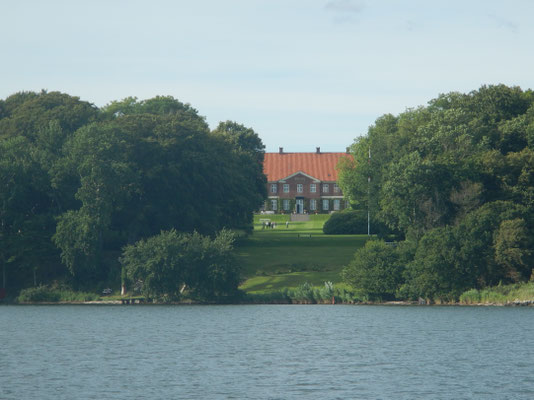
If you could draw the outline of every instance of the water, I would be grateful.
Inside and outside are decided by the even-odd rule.
[[[0,399],[329,399],[534,399],[534,308],[461,307],[323,306],[249,306],[0,306]]]

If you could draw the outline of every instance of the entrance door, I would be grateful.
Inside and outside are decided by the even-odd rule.
[[[303,199],[296,199],[296,213],[299,214],[303,213],[304,211],[304,203]]]

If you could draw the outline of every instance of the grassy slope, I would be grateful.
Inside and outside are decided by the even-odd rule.
[[[237,250],[244,267],[243,273],[247,279],[240,288],[252,293],[262,293],[279,290],[285,287],[296,287],[307,281],[313,285],[323,285],[324,281],[340,282],[340,273],[342,269],[352,258],[356,249],[362,246],[367,239],[367,235],[323,235],[322,227],[328,216],[324,215],[312,215],[310,222],[291,222],[286,229],[285,221],[289,220],[289,215],[255,215],[254,234],[239,243]],[[263,229],[259,218],[268,218],[272,221],[276,221],[277,225],[276,229]],[[311,235],[311,237],[302,237],[302,235]]]

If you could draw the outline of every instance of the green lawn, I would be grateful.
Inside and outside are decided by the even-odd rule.
[[[289,220],[289,215],[256,215],[254,219],[254,234],[240,241],[237,246],[238,254],[244,267],[244,275],[246,280],[240,288],[251,293],[262,293],[279,290],[285,287],[294,288],[307,281],[311,284],[321,286],[325,281],[340,282],[340,273],[343,267],[351,260],[356,249],[362,246],[367,239],[367,235],[323,235],[322,228],[324,222],[328,219],[328,215],[312,215],[309,222],[290,222],[287,228],[285,222]],[[262,229],[261,219],[269,219],[277,223],[276,229]]]

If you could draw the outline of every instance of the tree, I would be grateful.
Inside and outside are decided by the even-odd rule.
[[[233,235],[227,231],[222,231],[213,239],[196,233],[188,234],[172,230],[164,231],[157,235],[125,247],[120,261],[130,281],[141,281],[143,294],[147,297],[165,300],[179,300],[182,296],[184,289],[189,289],[190,293],[203,299],[215,298],[236,293],[239,280],[239,271],[233,255]]]
[[[32,92],[20,93],[10,96],[5,100],[4,105],[6,116],[0,120],[0,138],[10,137],[19,135],[23,136],[32,141],[36,139],[40,129],[47,126],[52,121],[56,121],[66,135],[71,134],[79,128],[97,118],[98,110],[95,106],[87,102],[81,101],[78,97],[74,97],[60,92],[49,92],[43,91],[37,94]]]
[[[394,247],[388,245],[382,241],[373,240],[367,242],[364,247],[357,250],[353,259],[347,267],[343,268],[342,277],[345,282],[355,288],[361,290],[368,296],[375,299],[393,299],[399,287],[403,282],[402,275],[404,266],[399,255]]]
[[[50,212],[52,202],[49,195],[47,174],[42,169],[36,159],[35,152],[28,140],[20,136],[0,140],[0,261],[3,273],[11,282],[11,287],[18,287],[33,281],[37,270],[47,275],[53,273],[55,269],[50,266],[58,255],[49,241],[53,232],[54,220]]]
[[[456,230],[452,227],[439,227],[426,232],[419,241],[413,261],[407,264],[405,275],[406,283],[400,290],[401,296],[415,299],[422,298],[446,301],[456,301],[462,292],[470,288],[476,287],[476,279],[475,270],[462,260],[462,254]]]
[[[211,135],[227,144],[221,148],[226,147],[231,156],[230,161],[219,165],[226,165],[225,175],[231,178],[234,183],[226,187],[226,194],[224,198],[227,205],[232,211],[234,222],[228,221],[225,226],[237,226],[242,228],[251,229],[252,213],[260,208],[267,196],[266,187],[266,178],[263,173],[264,145],[257,133],[252,129],[232,121],[220,122]]]
[[[533,240],[529,233],[525,220],[521,218],[502,221],[497,231],[494,235],[495,260],[503,269],[506,276],[510,279],[515,282],[525,281],[529,279],[532,273],[533,265],[533,253],[534,245]]]

